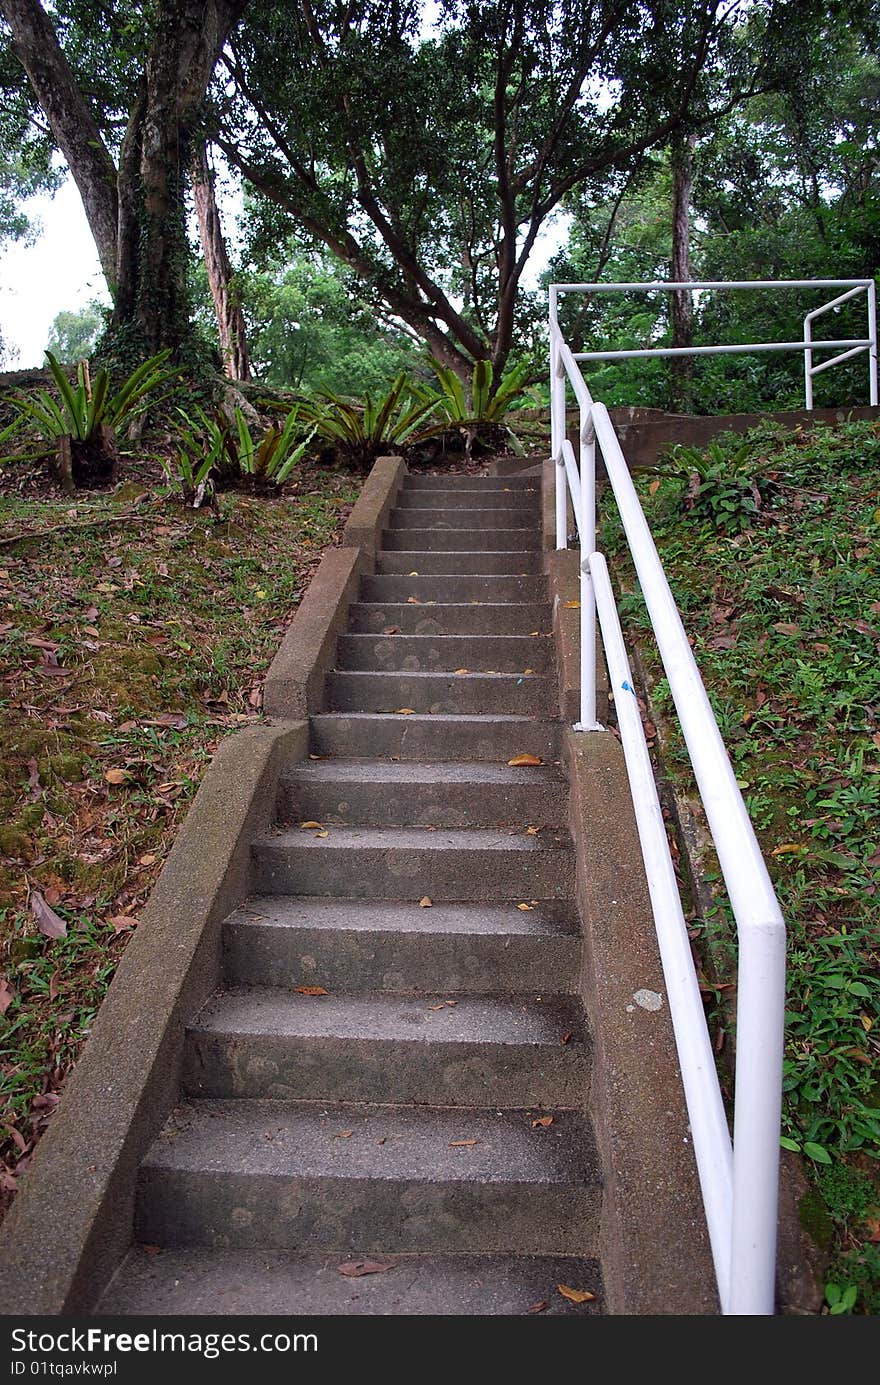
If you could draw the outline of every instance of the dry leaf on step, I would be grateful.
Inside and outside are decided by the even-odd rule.
[[[315,997],[328,995],[329,993],[326,989],[320,986],[301,986],[294,988],[295,992],[306,996]]]
[[[576,1289],[560,1283],[557,1287],[558,1292],[565,1298],[573,1303],[580,1304],[595,1300],[595,1294],[589,1291]]]
[[[430,897],[426,895],[420,899],[419,903],[419,907],[423,908],[432,907],[433,902]]]
[[[521,911],[531,911],[533,906],[525,902],[521,902],[517,904],[517,908]]]
[[[414,576],[418,576],[419,574],[417,570],[413,570],[407,575]]]
[[[548,1128],[553,1124],[555,1118],[551,1115],[547,1115],[531,1120],[531,1126],[533,1129],[540,1128]]]
[[[308,820],[300,823],[300,830],[319,830],[323,829],[323,825],[321,822],[314,820]]]
[[[407,604],[423,604],[419,599],[414,597],[415,596],[411,596],[407,598]]]
[[[315,832],[315,838],[325,838],[329,837],[329,831],[325,829]]]
[[[346,1277],[358,1277],[385,1272],[394,1268],[397,1262],[382,1262],[367,1260],[347,1262],[337,1266],[337,1272]]]
[[[459,668],[454,671],[456,675],[464,675],[470,673],[469,669],[465,668]]]
[[[512,767],[529,766],[539,766],[543,765],[543,760],[539,757],[528,754],[519,754],[508,760],[507,764]]]
[[[416,714],[415,713],[414,709],[407,707],[395,709],[395,714],[408,715]]]
[[[541,828],[537,826],[527,826],[525,830],[527,835],[535,836],[539,834],[541,830]]]
[[[564,607],[567,609],[579,609],[581,605],[580,600],[572,600],[564,603]]]
[[[468,1140],[460,1140],[449,1142],[449,1148],[466,1148],[478,1145],[481,1141],[473,1139]]]
[[[388,636],[394,635],[400,632],[400,627],[394,626],[384,627],[382,634]]]

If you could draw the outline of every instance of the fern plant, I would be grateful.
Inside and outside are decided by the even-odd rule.
[[[516,446],[515,435],[502,422],[513,403],[526,392],[532,367],[526,360],[511,368],[503,377],[493,393],[494,370],[491,361],[479,360],[474,364],[469,395],[461,378],[451,369],[432,358],[431,363],[440,385],[440,391],[433,394],[436,412],[442,423],[440,431],[456,430],[465,435],[465,447],[468,455],[478,440],[493,447],[506,437]]]
[[[232,421],[217,409],[211,417],[200,406],[192,416],[178,409],[183,424],[178,428],[177,449],[171,461],[164,463],[169,478],[180,483],[186,501],[207,493],[209,483],[228,486],[245,485],[260,489],[278,489],[285,483],[306,452],[315,430],[300,438],[299,409],[291,409],[282,425],[272,424],[260,434],[252,431],[241,409],[236,407]]]
[[[129,375],[115,394],[110,395],[110,378],[107,369],[100,369],[92,383],[89,378],[86,361],[79,361],[75,384],[71,384],[56,357],[50,351],[46,352],[48,367],[60,396],[60,403],[46,390],[38,390],[34,397],[20,396],[12,401],[19,414],[33,426],[44,441],[53,442],[68,435],[74,443],[89,443],[102,427],[118,428],[125,419],[147,407],[146,396],[172,377],[173,372],[162,369],[171,352],[166,349],[146,361]]]

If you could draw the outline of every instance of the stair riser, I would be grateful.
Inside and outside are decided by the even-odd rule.
[[[350,628],[353,633],[380,633],[387,628],[396,627],[402,635],[444,635],[463,636],[478,634],[482,636],[501,635],[531,635],[534,631],[548,636],[552,626],[552,616],[549,606],[543,603],[532,602],[519,604],[510,603],[421,607],[402,603],[355,603],[350,609]]]
[[[366,723],[357,718],[335,713],[310,718],[311,748],[313,753],[332,756],[397,757],[404,761],[449,762],[465,759],[506,763],[512,757],[524,753],[539,757],[548,763],[559,759],[561,734],[558,726],[549,722],[494,724],[490,721],[463,722],[453,718],[444,721],[430,717],[381,717]]]
[[[331,671],[327,678],[328,707],[337,711],[395,712],[404,707],[420,713],[479,714],[549,715],[556,706],[555,690],[548,680],[539,676],[518,679],[513,675],[464,675],[428,674],[413,676],[403,673],[366,673]]]
[[[182,1080],[184,1091],[194,1097],[302,1100],[511,1108],[581,1108],[588,1098],[590,1068],[588,1050],[583,1044],[534,1045],[389,1039],[319,1038],[209,1034],[194,1029],[186,1037]]]
[[[531,507],[497,507],[465,510],[453,508],[401,506],[393,510],[389,522],[389,528],[398,531],[411,529],[464,531],[506,529],[536,529],[539,525],[538,511]]]
[[[546,603],[546,579],[538,574],[495,576],[439,575],[417,576],[379,575],[363,577],[359,600],[369,602],[408,604],[410,596],[422,603],[446,604],[450,603],[465,604]],[[424,612],[425,617],[431,617],[430,609]]]
[[[422,509],[427,510],[459,510],[463,511],[510,510],[526,513],[536,522],[540,513],[540,497],[538,492],[509,491],[461,492],[436,488],[430,491],[412,490],[408,488],[398,494],[395,505],[398,510]]]
[[[299,894],[330,897],[418,900],[426,895],[435,900],[558,900],[571,898],[574,887],[574,859],[571,850],[546,850],[531,852],[457,848],[418,851],[390,846],[384,849],[333,847],[332,836],[317,849],[264,841],[254,847],[255,888],[266,893]]]
[[[402,633],[389,636],[372,637],[362,634],[342,635],[337,642],[336,666],[340,669],[356,671],[449,672],[464,666],[475,672],[481,671],[521,673],[527,668],[543,673],[549,667],[551,652],[549,639],[481,634],[433,638],[429,635],[413,637]]]
[[[413,528],[384,530],[382,548],[396,550],[456,551],[517,550],[540,550],[542,546],[541,534],[537,527],[492,528],[435,530],[435,529]]]
[[[453,552],[416,552],[404,550],[395,552],[379,552],[376,556],[376,569],[379,574],[406,576],[414,570],[421,575],[434,574],[461,576],[463,560],[461,555]],[[504,575],[541,574],[543,570],[543,556],[540,552],[504,551],[470,552],[466,558],[467,573],[482,575]]]
[[[429,826],[457,828],[503,826],[563,826],[567,818],[567,785],[538,783],[533,786],[518,784],[379,784],[372,782],[311,783],[291,777],[279,785],[278,812],[280,822],[295,823],[316,819],[327,825],[384,827],[391,826]]]
[[[535,990],[551,994],[576,990],[580,963],[580,939],[563,937],[482,936],[333,929],[281,928],[253,922],[227,925],[224,936],[224,969],[227,980],[245,985],[286,986],[315,985],[317,976],[330,992],[360,990],[400,993],[435,990],[441,977],[449,993],[487,994],[521,989],[524,976]]]
[[[458,475],[453,478],[446,476],[422,476],[408,475],[403,481],[402,492],[406,494],[417,491],[454,490],[458,493],[469,491],[484,493],[492,491],[510,492],[521,491],[540,493],[540,481],[535,477],[519,477],[514,475],[506,477],[479,477]]]
[[[558,1184],[479,1183],[467,1178],[467,1149],[461,1149],[461,1181],[429,1183],[412,1179],[305,1177],[182,1171],[144,1168],[141,1173],[136,1224],[137,1239],[148,1244],[280,1249],[324,1249],[357,1254],[442,1251],[590,1254],[596,1250],[600,1204],[598,1188]]]

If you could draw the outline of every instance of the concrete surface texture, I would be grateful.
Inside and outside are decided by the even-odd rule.
[[[222,982],[186,1028],[179,1103],[142,1162],[137,1193],[135,1245],[103,1299],[101,1311],[137,1313],[147,1301],[175,1314],[200,1311],[211,1288],[225,1285],[234,1311],[373,1312],[526,1313],[539,1301],[560,1312],[559,1282],[596,1295],[573,1307],[592,1312],[605,1307],[601,1265],[602,1169],[589,1109],[593,1043],[578,989],[582,949],[547,581],[541,569],[541,478],[399,478],[389,465],[384,487],[396,489],[393,510],[373,484],[356,526],[388,521],[351,592],[352,562],[328,573],[321,602],[336,652],[323,683],[323,707],[310,707],[311,757],[292,761],[279,778],[276,824],[252,839],[253,893],[225,922]],[[359,1292],[332,1278],[334,1261],[364,1255],[396,1258],[382,1285]],[[277,690],[307,685],[301,642],[290,638]],[[320,620],[310,613],[310,649],[323,660]],[[404,1273],[422,1309],[399,1308]],[[160,1246],[147,1265],[137,1242]],[[268,1295],[256,1266],[267,1257]]]

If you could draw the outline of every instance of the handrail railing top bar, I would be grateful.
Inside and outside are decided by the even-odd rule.
[[[639,348],[571,353],[575,361],[629,358],[653,358],[683,356],[713,355],[777,351],[792,351],[803,352],[805,348],[804,340],[792,342],[727,344],[708,346]],[[847,348],[854,347],[858,352],[868,350],[873,344],[873,338],[848,338],[850,339],[815,340],[808,343],[811,350]]]
[[[874,282],[871,278],[847,279],[795,279],[773,280],[705,281],[602,282],[558,283],[551,285],[551,292],[581,292],[640,291],[649,292],[665,290],[728,290],[787,287],[792,288],[845,288],[852,287],[856,290],[865,289]]]

